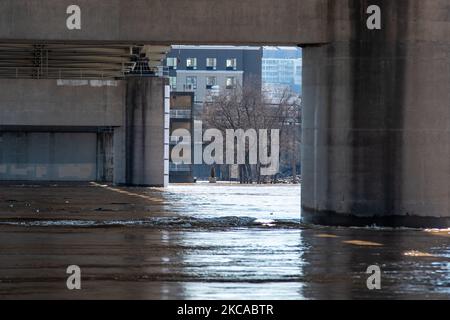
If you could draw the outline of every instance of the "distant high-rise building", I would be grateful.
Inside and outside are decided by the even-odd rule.
[[[301,96],[302,68],[302,52],[300,48],[292,47],[263,47],[262,72],[263,88],[275,99],[280,92],[288,89]]]

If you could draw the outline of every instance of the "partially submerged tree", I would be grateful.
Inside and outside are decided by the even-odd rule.
[[[280,133],[280,152],[281,158],[290,160],[294,177],[296,176],[296,169],[299,158],[300,129],[300,100],[298,96],[287,89],[274,99],[266,92],[261,90],[259,83],[255,81],[244,86],[238,84],[235,88],[212,94],[207,97],[204,107],[203,120],[205,129],[212,128],[220,130],[224,135],[228,129],[237,130],[254,130],[258,132],[265,129],[271,132],[272,129],[278,129]],[[250,164],[250,151],[261,146],[250,145],[257,142],[247,141],[245,149],[245,164],[239,164],[239,177],[241,183],[251,183],[255,181],[261,183],[266,177],[261,176],[261,160],[259,155],[255,164]],[[276,179],[276,175],[272,175],[272,180]]]

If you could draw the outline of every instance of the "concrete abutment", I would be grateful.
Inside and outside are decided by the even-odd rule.
[[[123,185],[165,186],[165,145],[164,126],[165,122],[164,103],[166,79],[151,77],[141,77],[115,81],[61,80],[1,79],[0,84],[3,90],[0,99],[0,180],[45,181],[89,181],[112,182]]]

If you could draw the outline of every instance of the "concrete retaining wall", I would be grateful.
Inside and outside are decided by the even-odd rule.
[[[123,122],[123,111],[125,92],[125,81],[75,80],[38,80],[16,79],[0,79],[0,126],[98,126],[121,126]]]

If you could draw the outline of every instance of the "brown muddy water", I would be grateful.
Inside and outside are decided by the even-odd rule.
[[[95,184],[83,185],[0,185],[0,299],[380,299],[450,299],[450,230],[426,230],[363,228],[331,228],[304,225],[300,223],[300,186],[252,186],[196,184],[171,186],[167,190],[147,188],[119,188]],[[82,290],[69,291],[66,286],[68,265],[79,265],[82,273]],[[367,266],[377,264],[382,269],[381,290],[367,290]]]

